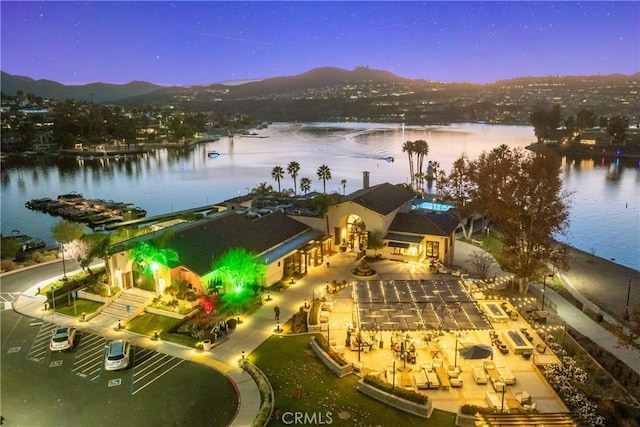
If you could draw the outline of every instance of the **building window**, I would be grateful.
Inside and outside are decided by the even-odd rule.
[[[404,256],[406,253],[406,249],[401,247],[393,247],[393,250],[392,254],[395,255],[400,255]]]
[[[426,241],[426,256],[429,257],[433,257],[438,258],[439,256],[439,242]]]

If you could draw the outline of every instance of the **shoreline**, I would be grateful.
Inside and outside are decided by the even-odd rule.
[[[627,295],[629,295],[629,312],[632,316],[635,310],[640,310],[640,271],[617,263],[563,243],[561,244],[567,249],[568,257],[568,269],[559,271],[582,296],[616,319],[620,320],[625,311],[627,303]]]

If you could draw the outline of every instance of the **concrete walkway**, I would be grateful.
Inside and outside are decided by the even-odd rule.
[[[570,327],[611,353],[621,361],[637,373],[640,374],[640,351],[635,347],[622,345],[619,339],[613,334],[565,299],[560,295],[548,287],[545,290],[545,299],[551,302],[555,306],[555,310],[558,316],[564,320]],[[530,286],[536,288],[538,294],[541,294],[541,289],[543,285],[539,283],[535,283]]]
[[[265,304],[249,317],[243,318],[233,333],[209,351],[199,351],[124,331],[115,330],[112,324],[101,324],[90,321],[84,322],[65,316],[56,314],[54,319],[44,319],[63,325],[72,325],[84,330],[111,338],[126,336],[135,345],[155,350],[199,363],[203,363],[225,374],[236,385],[239,395],[239,410],[231,425],[238,426],[250,425],[258,411],[261,399],[257,386],[248,374],[237,366],[243,354],[248,355],[270,336],[277,332],[278,324],[275,318],[274,307],[278,306],[280,310],[280,325],[284,323],[308,301],[324,293],[327,283],[333,281],[353,280],[350,272],[357,264],[354,254],[344,253],[332,256],[329,269],[324,265],[310,269],[307,275],[281,292],[270,292]],[[640,352],[635,348],[625,348],[620,346],[616,337],[547,287],[546,296],[557,308],[558,314],[567,324],[614,354],[622,361],[640,373]],[[34,296],[35,288],[45,286],[39,283],[14,302],[14,308],[17,312],[36,318],[52,316],[43,311],[44,296]],[[416,279],[422,278],[424,271],[421,267],[406,263],[384,261],[389,267],[381,278]],[[454,263],[456,267],[469,269],[471,255],[480,248],[457,240]],[[489,271],[491,277],[505,277],[510,275],[502,271],[496,262]],[[540,284],[533,284],[533,288],[540,288]]]

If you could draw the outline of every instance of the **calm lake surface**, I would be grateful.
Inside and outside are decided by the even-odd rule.
[[[45,239],[51,245],[50,229],[60,218],[29,210],[23,206],[30,199],[56,196],[75,191],[87,197],[134,203],[153,215],[216,203],[248,192],[262,182],[279,188],[271,176],[271,169],[278,164],[285,170],[282,188],[293,188],[293,180],[285,172],[289,161],[297,161],[301,166],[298,178],[307,177],[312,180],[312,190],[322,191],[322,182],[317,179],[316,170],[322,163],[329,166],[333,178],[327,182],[327,192],[343,192],[341,181],[345,178],[347,194],[362,187],[362,171],[369,171],[371,184],[408,182],[409,171],[407,156],[401,150],[406,140],[426,139],[431,147],[427,160],[438,161],[447,173],[453,163],[464,151],[472,160],[482,152],[503,144],[522,148],[535,140],[531,126],[498,126],[475,124],[459,124],[448,126],[404,127],[400,124],[340,123],[276,123],[257,131],[261,137],[224,137],[215,142],[203,143],[190,150],[160,150],[133,159],[83,160],[68,159],[62,160],[43,159],[2,162],[1,226],[3,235],[10,235],[13,230]],[[567,235],[560,239],[580,249],[640,270],[640,168],[637,160],[595,159],[564,159],[563,176],[566,190],[573,192],[571,207],[571,221]],[[206,157],[209,150],[219,151],[220,157],[213,159]],[[385,161],[386,157],[394,157],[394,162]]]

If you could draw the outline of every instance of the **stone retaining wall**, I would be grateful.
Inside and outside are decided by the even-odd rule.
[[[329,354],[325,352],[322,348],[317,342],[316,338],[312,336],[311,343],[311,347],[313,351],[326,367],[339,377],[343,377],[353,372],[353,363],[349,363],[343,366],[339,365],[331,358]]]
[[[366,383],[363,378],[358,382],[357,390],[370,397],[402,411],[425,418],[429,418],[433,410],[431,398],[428,400],[426,404],[421,404],[406,400],[386,392]]]

